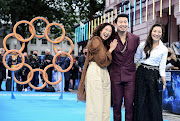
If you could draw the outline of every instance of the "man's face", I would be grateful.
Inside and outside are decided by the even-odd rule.
[[[38,52],[37,51],[33,51],[33,54],[38,54]]]
[[[87,54],[87,49],[85,49],[83,51],[85,57]]]
[[[1,50],[2,55],[3,54],[5,53],[5,49],[3,47]]]
[[[46,50],[45,54],[48,55],[51,53],[47,51]]]
[[[27,56],[27,53],[25,52],[22,54],[25,56]]]
[[[128,19],[125,17],[119,17],[116,24],[115,25],[118,31],[122,32],[126,32],[128,28]]]

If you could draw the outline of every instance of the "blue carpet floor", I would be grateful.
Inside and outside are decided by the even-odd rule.
[[[6,92],[2,91],[4,92],[0,92],[0,121],[85,121],[85,103],[81,102],[77,102],[76,98],[76,94],[71,93],[69,92],[65,92],[63,96],[64,99],[59,99],[60,93],[53,93],[33,92],[15,92],[14,94],[16,99],[11,99],[11,94],[10,92]],[[113,121],[112,110],[111,108],[111,121]],[[123,112],[124,114],[124,109]]]
[[[15,98],[17,99],[11,99],[11,92],[5,91],[0,91],[0,121],[85,121],[85,103],[81,102],[77,102],[76,94],[69,92],[65,92],[63,95],[63,99],[59,99],[60,95],[60,93],[54,92],[55,93],[47,92],[30,92],[32,91],[26,92],[14,92]],[[125,113],[124,109],[122,109],[122,121],[125,121],[124,117]],[[111,107],[111,121],[113,121],[113,110]],[[5,89],[4,85],[2,89]],[[166,121],[168,120],[163,120]]]

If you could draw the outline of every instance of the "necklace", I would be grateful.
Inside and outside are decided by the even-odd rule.
[[[126,50],[127,46],[127,39],[125,42],[125,46],[121,52],[122,53]]]

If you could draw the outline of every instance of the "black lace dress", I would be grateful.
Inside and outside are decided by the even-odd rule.
[[[134,107],[134,120],[132,121],[163,121],[162,114],[162,93],[158,91],[157,80],[159,77],[159,71],[157,70],[148,69],[140,65],[137,70],[136,75],[136,85],[135,90]]]

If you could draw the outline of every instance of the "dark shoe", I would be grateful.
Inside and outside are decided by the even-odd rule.
[[[0,91],[5,91],[1,89],[0,89]]]
[[[65,92],[71,92],[69,90],[65,90]]]

